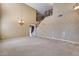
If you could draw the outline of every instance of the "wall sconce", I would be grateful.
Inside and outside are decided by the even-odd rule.
[[[78,10],[79,8],[79,3],[77,3],[73,6],[74,10]]]
[[[22,19],[17,22],[21,25],[24,25],[24,21]]]
[[[18,23],[21,25],[24,25],[23,14],[23,7],[21,7],[20,11],[20,15]]]

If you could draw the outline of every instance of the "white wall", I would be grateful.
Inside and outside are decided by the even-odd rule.
[[[2,39],[5,39],[19,37],[28,36],[29,34],[29,26],[31,23],[35,23],[36,21],[36,10],[24,4],[20,4],[10,3],[5,3],[7,4],[3,3],[1,5],[2,10],[1,19],[1,34],[2,32],[1,36],[2,34]],[[19,23],[18,25],[19,18],[18,18],[21,14],[21,10],[22,8],[22,13],[23,19],[25,22],[25,23],[22,27]]]
[[[37,34],[41,36],[49,37],[53,38],[53,37],[58,39],[62,39],[74,41],[79,42],[79,13],[78,15],[77,11],[73,10],[73,5],[75,4],[67,4],[69,3],[65,4],[64,3],[62,4],[59,3],[57,4],[58,3],[54,4],[53,8],[54,6],[54,14],[51,16],[45,18],[41,23],[37,29]],[[62,17],[58,17],[59,13],[60,14],[64,15]]]

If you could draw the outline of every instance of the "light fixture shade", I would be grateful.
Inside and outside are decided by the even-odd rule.
[[[73,6],[74,10],[78,10],[79,8],[79,3],[77,3]]]
[[[17,22],[21,25],[25,24],[24,23],[24,21],[22,19]]]

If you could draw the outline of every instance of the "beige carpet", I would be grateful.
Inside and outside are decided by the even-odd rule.
[[[71,56],[75,55],[73,56],[77,55],[75,56],[79,55],[79,45],[75,44],[74,45],[69,43],[64,42],[55,40],[51,40],[42,38],[34,37],[28,38],[30,37],[24,37],[22,38],[18,38],[2,41],[0,44],[0,55],[5,56]]]

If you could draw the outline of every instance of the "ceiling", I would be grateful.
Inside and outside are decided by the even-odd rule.
[[[26,4],[40,12],[42,14],[44,14],[44,12],[52,7],[52,4],[48,3],[26,3]]]

